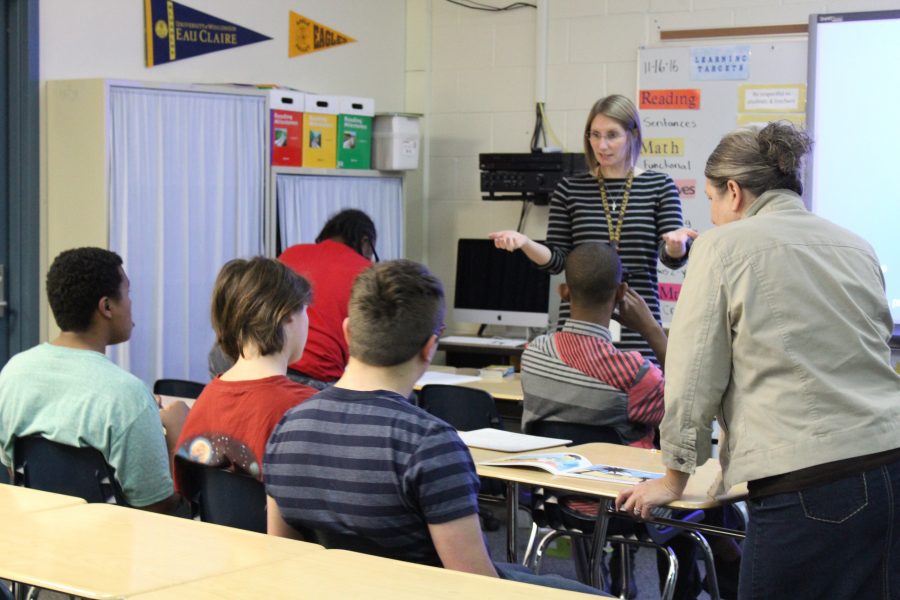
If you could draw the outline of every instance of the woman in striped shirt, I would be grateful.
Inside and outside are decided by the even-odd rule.
[[[546,245],[539,243],[516,231],[500,231],[489,234],[498,248],[513,251],[520,249],[538,266],[555,274],[563,270],[566,256],[575,245],[587,242],[608,242],[618,249],[629,284],[645,299],[658,322],[660,318],[657,272],[657,259],[672,270],[686,263],[690,242],[698,233],[684,227],[678,191],[671,177],[663,173],[634,168],[642,146],[640,119],[634,104],[622,95],[611,95],[596,102],[589,113],[584,132],[584,149],[589,171],[564,179],[553,193],[551,200]],[[654,363],[656,358],[646,341],[636,332],[623,328],[621,341],[617,346],[624,350],[637,350]],[[569,317],[568,301],[560,305],[559,325]]]

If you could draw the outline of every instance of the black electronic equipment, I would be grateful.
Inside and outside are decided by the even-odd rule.
[[[479,154],[482,200],[527,200],[539,205],[548,203],[550,195],[560,181],[565,177],[587,171],[583,153],[537,153],[501,153]]]

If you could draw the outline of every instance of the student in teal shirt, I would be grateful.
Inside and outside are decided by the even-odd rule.
[[[97,448],[111,466],[129,504],[135,507],[161,512],[173,512],[179,503],[171,478],[166,439],[176,440],[187,411],[183,402],[160,411],[152,394],[142,381],[114,364],[105,355],[106,346],[127,341],[133,328],[128,280],[118,254],[98,248],[79,248],[63,252],[54,261],[47,274],[47,294],[54,317],[62,332],[53,340],[16,355],[0,372],[0,461],[10,467],[16,439],[35,434],[66,445]]]

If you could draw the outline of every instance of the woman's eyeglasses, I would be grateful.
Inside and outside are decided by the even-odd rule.
[[[608,143],[612,143],[623,137],[623,133],[612,131],[605,133],[595,131],[591,131],[585,134],[585,138],[594,143],[600,143],[604,138]]]

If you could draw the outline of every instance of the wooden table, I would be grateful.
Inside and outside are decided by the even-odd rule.
[[[498,380],[488,379],[481,379],[477,381],[455,384],[463,387],[467,387],[486,391],[492,395],[496,400],[501,400],[518,402],[522,402],[524,397],[519,372],[512,375]],[[478,369],[459,369],[451,367],[439,366],[433,366],[428,370],[433,372],[465,375],[478,376]],[[416,390],[422,389],[420,386],[416,386]]]
[[[3,515],[3,519],[15,519],[19,514],[86,504],[82,498],[36,490],[8,484],[0,484],[0,515]]]
[[[189,598],[193,600],[243,600],[247,598],[365,598],[369,600],[457,600],[461,598],[535,600],[577,600],[597,597],[589,595],[486,577],[340,550],[329,550],[287,559],[279,562],[221,575],[134,597],[134,600],[168,600],[174,598]]]
[[[0,536],[4,541],[4,556],[0,563],[0,578],[7,579],[76,596],[95,599],[120,598],[278,561],[289,557],[324,551],[321,546],[108,504],[86,504],[24,514],[22,518],[0,520]]]
[[[615,498],[626,485],[616,483],[550,474],[537,468],[482,466],[481,462],[515,454],[474,448],[470,449],[479,476],[496,478],[507,482],[507,509],[508,517],[507,552],[509,562],[517,562],[516,534],[518,491],[519,484],[541,486],[598,497],[599,506],[597,534],[601,541],[605,539],[608,516],[613,515],[631,519],[634,515],[618,512],[610,512]],[[533,453],[568,452],[580,454],[595,464],[605,464],[646,471],[665,472],[660,452],[613,444],[594,443],[575,446],[544,449]],[[711,497],[709,492],[718,479],[720,468],[718,461],[711,459],[697,469],[689,480],[681,499],[668,505],[672,508],[693,510],[711,508],[742,499],[747,493],[745,485],[736,486],[726,494]],[[690,524],[690,528],[703,532],[736,537],[743,537],[739,532],[701,524]],[[663,519],[653,519],[653,522],[685,524],[681,521],[673,522]]]

